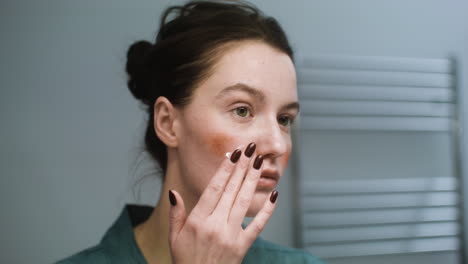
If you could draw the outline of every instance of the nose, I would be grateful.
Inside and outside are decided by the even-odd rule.
[[[285,154],[288,150],[291,141],[290,134],[284,131],[279,124],[276,118],[270,118],[262,123],[261,127],[258,128],[257,145],[257,152],[262,155],[266,158],[276,158],[281,156]]]

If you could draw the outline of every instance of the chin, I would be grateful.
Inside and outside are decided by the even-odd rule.
[[[259,211],[260,211],[264,204],[267,198],[269,198],[270,192],[264,191],[256,191],[253,198],[250,206],[246,214],[246,217],[255,217]]]

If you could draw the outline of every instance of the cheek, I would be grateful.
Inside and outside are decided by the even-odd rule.
[[[289,150],[285,152],[281,158],[280,162],[281,166],[281,170],[283,170],[284,171],[287,166],[290,156],[291,152],[291,149],[289,149]]]
[[[207,139],[207,144],[212,152],[216,155],[220,157],[224,157],[225,153],[233,151],[231,149],[235,140],[234,136],[229,135],[220,133],[214,133],[216,134],[211,134]]]

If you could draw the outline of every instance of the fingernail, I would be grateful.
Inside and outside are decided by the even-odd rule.
[[[237,149],[231,154],[231,158],[230,159],[232,163],[236,163],[239,159],[242,153],[242,151],[238,149]]]
[[[169,191],[169,199],[172,206],[175,206],[177,202],[176,198],[174,194],[170,189]]]
[[[279,193],[277,192],[279,191],[274,190],[276,191],[273,191],[270,197],[270,199],[271,203],[275,203],[277,199]]]
[[[252,142],[252,143],[249,144],[246,149],[244,153],[246,157],[249,157],[250,158],[254,152],[256,148],[256,144]]]
[[[262,155],[258,155],[255,160],[253,164],[253,168],[258,170],[258,168],[259,170],[263,162],[263,157]]]

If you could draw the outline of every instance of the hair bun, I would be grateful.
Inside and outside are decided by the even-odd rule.
[[[144,41],[139,41],[132,44],[128,50],[127,55],[126,71],[128,75],[128,80],[127,84],[129,89],[134,97],[139,100],[148,105],[151,101],[149,90],[150,90],[149,84],[150,80],[148,77],[148,69],[146,63],[146,59],[148,54],[153,46],[150,42],[142,40]]]

